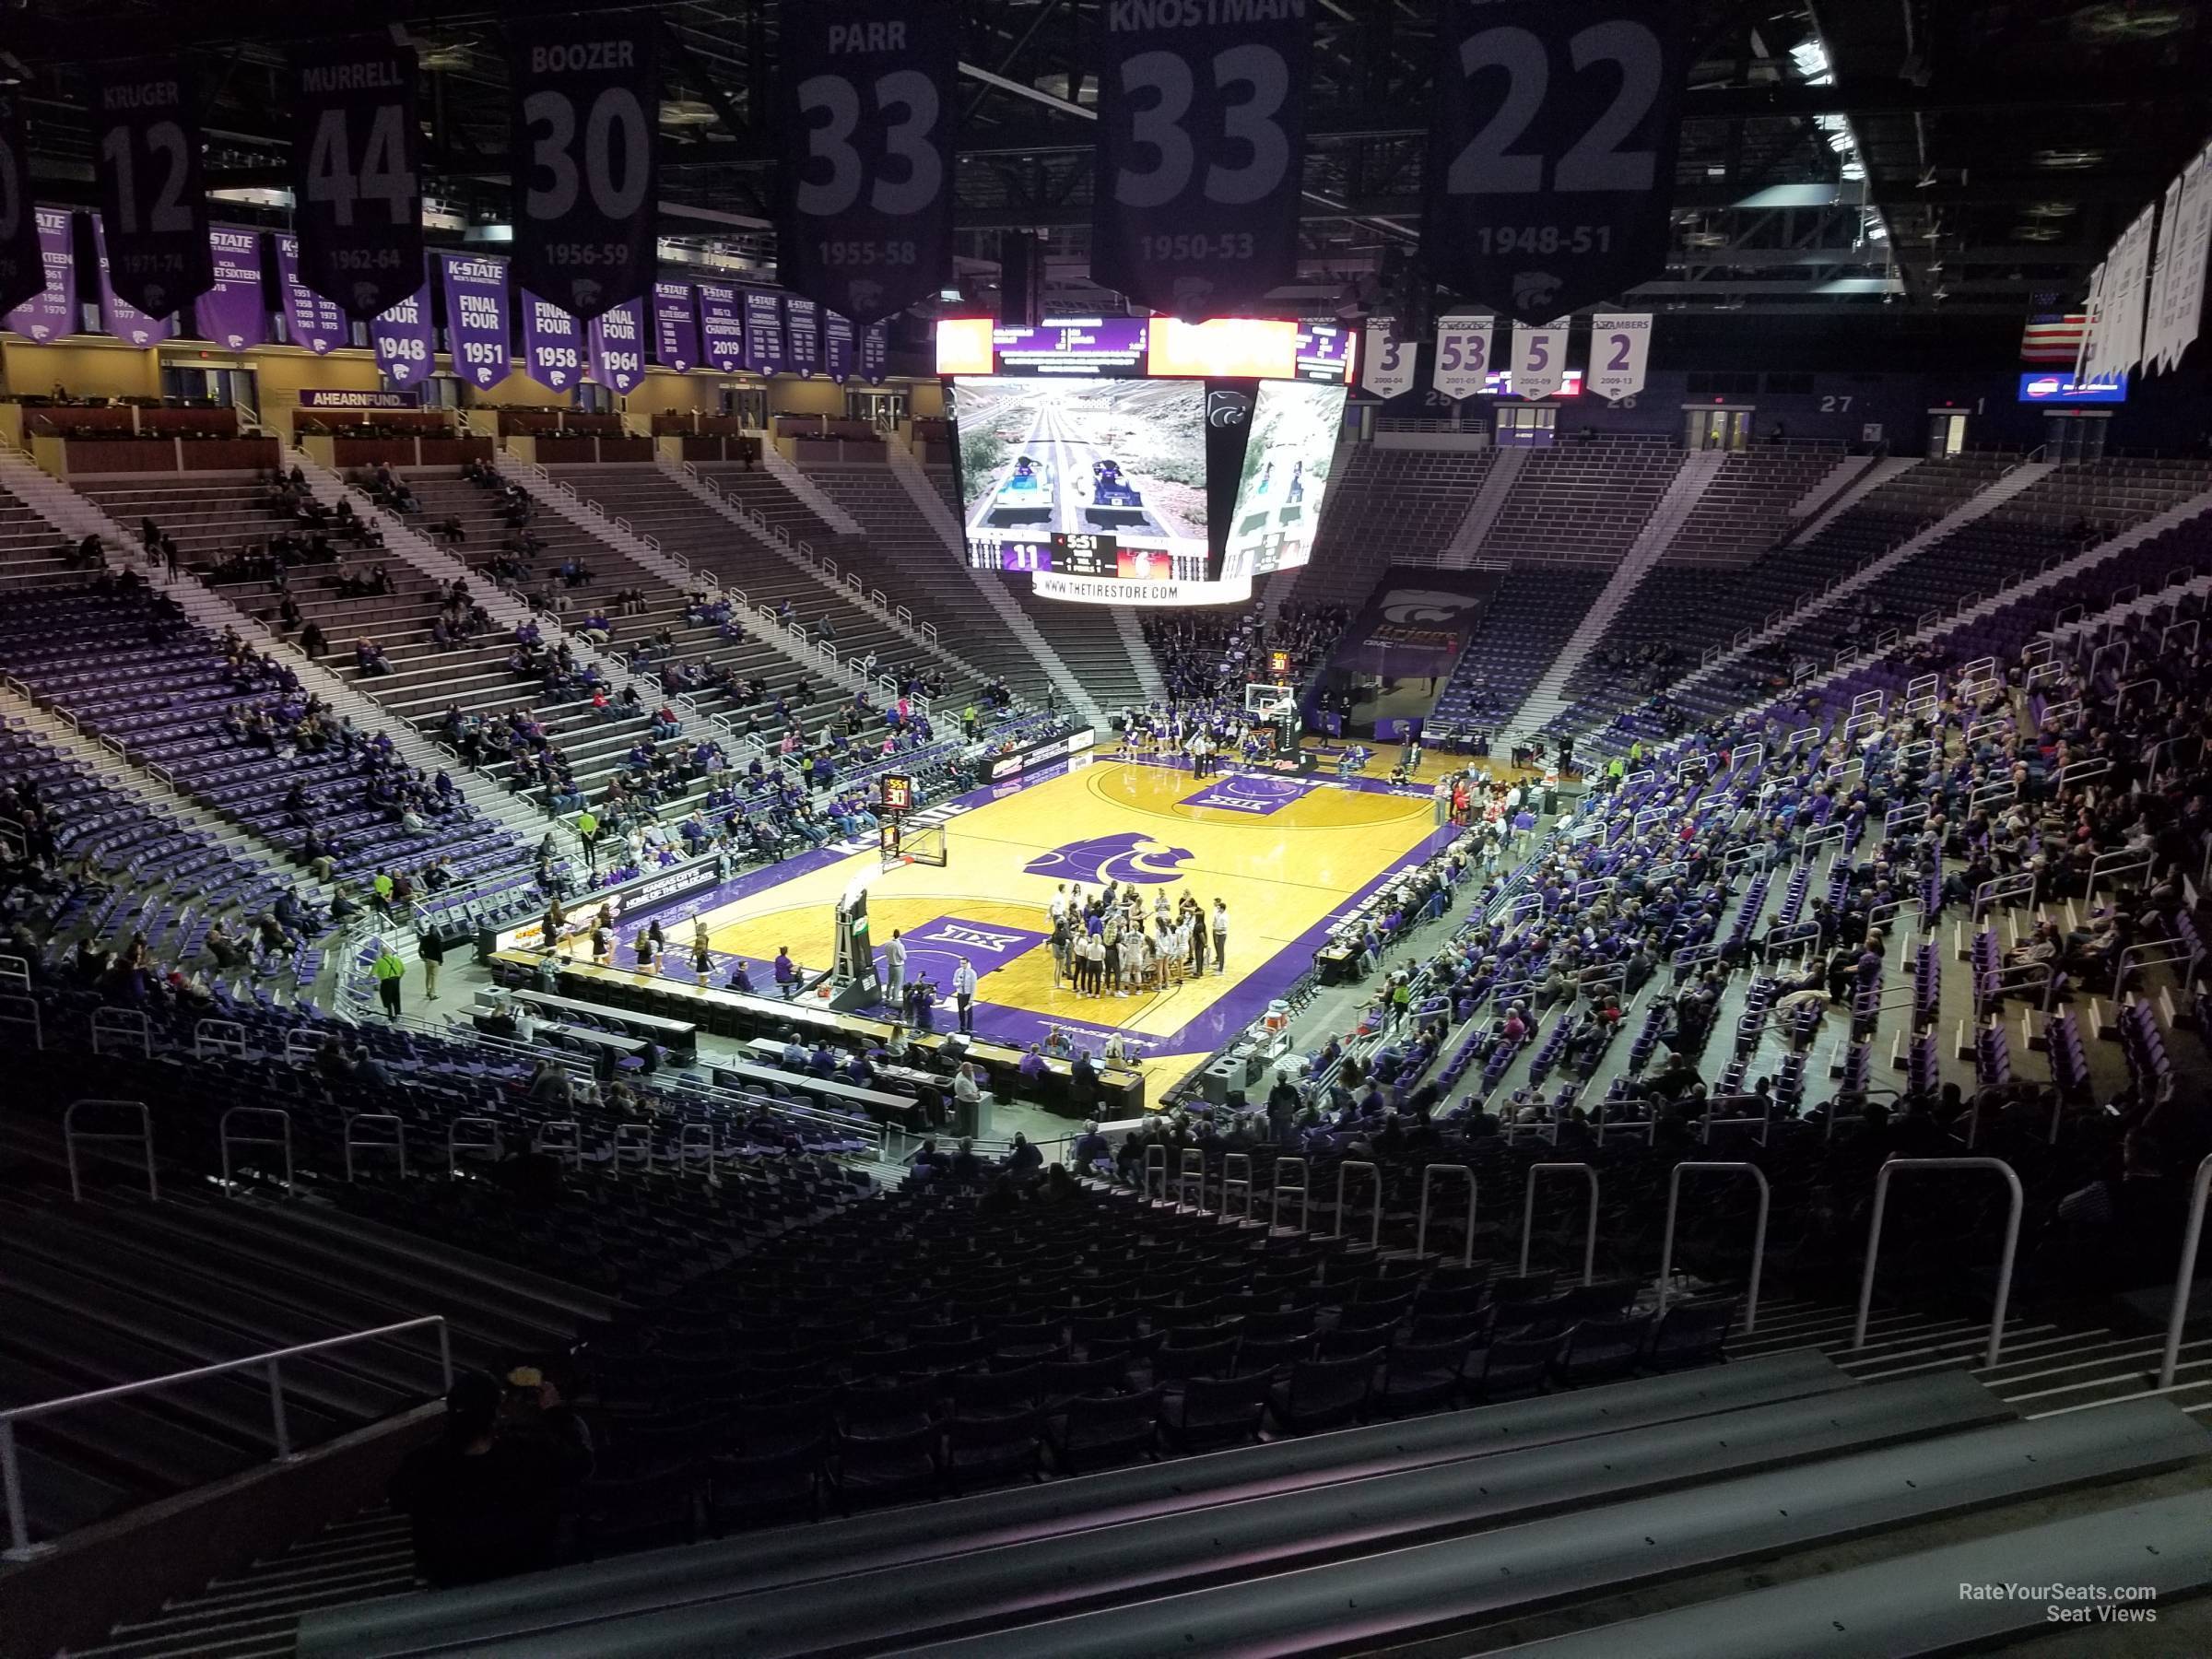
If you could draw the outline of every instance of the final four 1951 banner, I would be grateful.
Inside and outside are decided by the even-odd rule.
[[[1665,0],[1444,0],[1426,160],[1422,256],[1433,276],[1463,297],[1529,324],[1578,310],[1659,275],[1668,245],[1682,84],[1686,7]]]
[[[1188,317],[1241,311],[1295,275],[1311,28],[1307,0],[1105,0],[1093,212],[1092,276],[1155,311]]]
[[[455,372],[480,390],[488,390],[508,376],[511,365],[511,315],[506,261],[474,253],[446,251],[439,254],[449,344]]]
[[[342,37],[297,49],[292,57],[294,224],[300,241],[300,280],[355,317],[373,317],[410,296],[420,285],[424,270],[419,153],[422,139],[417,112],[418,65],[415,51],[383,33]]]
[[[580,322],[645,293],[653,278],[658,120],[657,18],[643,9],[509,22],[515,282]]]
[[[951,133],[956,108],[958,19],[948,0],[809,0],[780,8],[782,74],[775,126],[785,136],[777,241],[780,282],[800,297],[865,324],[897,313],[937,292],[950,267],[954,171]]]
[[[214,281],[202,166],[202,136],[184,68],[175,61],[140,60],[107,65],[93,84],[93,131],[109,290],[131,308],[150,317],[164,317],[206,293]]]

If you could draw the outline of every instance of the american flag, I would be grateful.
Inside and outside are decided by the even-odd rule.
[[[2020,359],[2023,363],[2073,366],[2077,359],[2087,322],[2086,313],[2032,316],[2025,325],[2020,347]]]

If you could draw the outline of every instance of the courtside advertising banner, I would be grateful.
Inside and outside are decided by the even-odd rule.
[[[651,10],[637,10],[513,20],[509,23],[515,281],[578,322],[645,294],[653,278],[658,101],[657,18]]]
[[[194,304],[195,320],[201,335],[230,350],[241,350],[266,344],[270,336],[269,314],[264,297],[260,232],[248,229],[216,225],[209,230],[214,284]]]
[[[444,252],[439,255],[449,347],[455,372],[479,390],[488,390],[508,376],[511,367],[511,320],[507,265],[504,259],[468,253]]]
[[[704,360],[719,372],[735,373],[744,369],[746,360],[744,310],[740,295],[734,285],[702,282],[697,284],[701,350]]]
[[[176,320],[173,314],[155,318],[135,306],[116,291],[111,279],[111,266],[102,218],[97,212],[90,219],[100,287],[100,299],[102,332],[129,345],[142,348],[170,338],[175,333]]]
[[[1100,8],[1104,26],[1093,196],[1092,276],[1153,310],[1184,318],[1239,313],[1295,276],[1312,22],[1303,0],[1254,0],[1234,7],[1185,0],[1110,0]]]
[[[833,313],[826,313],[824,319],[824,352],[826,371],[829,378],[841,385],[852,376],[855,341],[853,325],[850,320]]]
[[[644,379],[644,300],[641,298],[610,309],[588,324],[592,378],[618,395],[629,395]]]
[[[580,323],[559,306],[524,288],[521,293],[524,371],[529,378],[555,391],[571,391],[582,376],[584,342]]]
[[[424,282],[416,292],[371,320],[370,333],[377,364],[390,384],[401,388],[418,387],[429,378],[431,371],[434,337],[428,282]]]
[[[41,344],[79,331],[77,288],[73,242],[73,216],[68,209],[40,206],[30,211],[43,270],[43,287],[8,312],[1,326]]]
[[[1538,328],[1516,324],[1512,331],[1512,359],[1508,366],[1510,392],[1530,401],[1556,394],[1565,384],[1570,319],[1561,318]]]
[[[0,88],[0,312],[13,313],[50,287],[50,277],[41,254],[41,227],[30,198],[28,151],[22,98],[14,88]]]
[[[1388,399],[1413,388],[1418,373],[1418,343],[1397,338],[1395,322],[1378,318],[1367,324],[1359,375],[1360,389],[1377,397]]]
[[[1584,382],[1587,389],[1615,403],[1639,394],[1645,384],[1653,319],[1652,313],[1599,313],[1592,317],[1590,358]]]
[[[865,325],[888,317],[935,295],[950,273],[955,167],[951,136],[957,100],[959,19],[949,0],[813,0],[780,8],[781,72],[775,125],[785,140],[777,236],[779,281],[795,294]]]
[[[1465,298],[1527,323],[1583,308],[1659,276],[1668,247],[1688,7],[1659,0],[1445,0],[1434,51],[1436,70],[1424,180],[1423,259],[1435,278]]]
[[[107,259],[104,285],[120,301],[148,318],[165,316],[205,293],[214,281],[202,166],[202,136],[184,66],[178,61],[144,59],[105,65],[91,87],[94,155]]]
[[[1435,391],[1456,402],[1482,392],[1490,371],[1495,319],[1488,316],[1441,318],[1438,321],[1431,383]]]
[[[281,232],[275,238],[280,292],[283,302],[288,342],[321,356],[350,343],[348,322],[342,309],[334,301],[309,289],[299,275],[299,244],[296,237]]]
[[[653,295],[653,347],[654,361],[677,372],[688,372],[700,361],[698,324],[691,285],[682,282],[655,281]]]
[[[354,35],[302,45],[291,53],[293,219],[303,282],[355,317],[373,317],[396,306],[420,285],[424,268],[419,120],[417,110],[418,63],[415,50],[382,32]]]
[[[782,371],[785,366],[783,322],[781,297],[771,292],[747,291],[744,296],[745,337],[747,367],[766,377]]]

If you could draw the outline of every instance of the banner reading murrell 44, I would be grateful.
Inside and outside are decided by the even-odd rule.
[[[292,159],[300,280],[355,317],[374,318],[412,296],[423,280],[417,53],[386,34],[362,34],[315,43],[294,52]]]

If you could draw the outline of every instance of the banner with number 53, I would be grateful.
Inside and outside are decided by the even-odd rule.
[[[1213,6],[1109,1],[1102,8],[1105,29],[1093,208],[1092,278],[1153,310],[1183,317],[1237,313],[1295,276],[1311,26],[1305,6],[1230,7],[1253,15],[1216,20]]]
[[[1600,313],[1592,316],[1590,357],[1584,386],[1595,394],[1615,402],[1638,394],[1644,387],[1653,318],[1651,313]]]
[[[785,141],[777,239],[779,280],[791,291],[865,327],[935,295],[949,271],[955,171],[951,135],[956,101],[958,21],[950,0],[812,0],[780,8],[782,68],[776,124]]]
[[[1443,18],[1424,178],[1423,256],[1433,276],[1460,294],[1528,323],[1581,309],[1658,276],[1668,249],[1688,7],[1654,0],[1449,0]]]
[[[1431,384],[1437,392],[1455,401],[1482,393],[1490,371],[1495,319],[1489,316],[1464,317],[1441,318],[1437,324],[1436,354]]]
[[[417,92],[418,59],[412,47],[395,43],[388,33],[351,36],[303,47],[292,54],[292,163],[300,282],[356,318],[373,318],[413,294],[421,282],[424,264]]]
[[[657,21],[651,11],[634,10],[565,18],[543,18],[510,22],[514,255],[513,276],[518,284],[582,323],[646,292],[654,275],[658,111]]]

